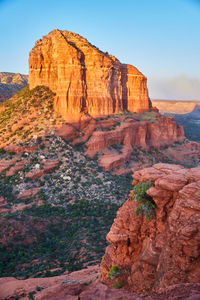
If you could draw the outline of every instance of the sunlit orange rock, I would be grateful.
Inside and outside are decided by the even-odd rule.
[[[148,91],[146,83],[146,77],[133,66],[122,64],[113,56],[103,52],[91,44],[84,38],[77,34],[67,31],[53,30],[52,32],[37,41],[30,53],[29,60],[29,84],[31,89],[39,85],[44,85],[49,87],[56,95],[54,105],[55,110],[60,113],[68,120],[74,120],[80,117],[81,112],[87,112],[93,116],[110,115],[126,109],[132,112],[148,111],[151,105],[148,95]]]

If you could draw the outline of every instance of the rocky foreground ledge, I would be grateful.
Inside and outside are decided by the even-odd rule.
[[[134,193],[131,193],[129,198],[119,210],[110,231],[107,236],[107,239],[111,245],[107,247],[106,252],[101,263],[101,281],[111,286],[118,284],[131,291],[140,294],[148,294],[175,284],[186,283],[199,283],[200,279],[200,250],[199,246],[200,236],[200,168],[185,169],[182,166],[159,163],[152,167],[141,170],[134,173]],[[114,275],[108,277],[108,273],[114,265],[117,270]]]
[[[141,170],[134,173],[134,188],[129,198],[119,210],[107,238],[111,245],[107,247],[106,252],[102,260],[100,268],[100,282],[99,278],[99,267],[95,265],[79,271],[49,278],[30,278],[26,280],[18,280],[14,278],[0,278],[0,299],[58,299],[67,299],[80,300],[93,299],[97,300],[118,299],[146,300],[181,299],[195,300],[200,299],[200,250],[199,246],[200,236],[200,168],[185,169],[181,166],[159,163],[152,167]]]
[[[68,274],[65,274],[60,276],[45,278],[30,278],[26,280],[18,280],[14,278],[0,278],[0,300],[10,299],[18,299],[23,300],[27,299],[44,300],[59,300],[63,299],[68,300],[142,300],[161,300],[168,299],[173,300],[177,299],[192,300],[198,300],[200,296],[200,284],[179,284],[171,286],[156,293],[153,293],[149,296],[140,296],[134,293],[121,289],[112,288],[102,283],[97,280],[90,284],[91,281],[94,281],[99,274],[99,266],[92,266],[85,269]]]

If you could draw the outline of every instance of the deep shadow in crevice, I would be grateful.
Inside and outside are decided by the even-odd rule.
[[[127,65],[125,64],[121,64],[121,78],[122,94],[122,100],[123,110],[126,110],[127,112],[128,102],[128,91],[127,86],[128,76]]]

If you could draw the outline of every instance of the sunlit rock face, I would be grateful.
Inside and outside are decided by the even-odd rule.
[[[39,85],[43,85],[47,86],[56,94],[54,106],[55,110],[60,113],[65,117],[75,119],[80,116],[81,112],[86,112],[94,116],[111,115],[119,112],[123,110],[128,110],[132,112],[137,112],[148,111],[151,105],[148,95],[148,91],[146,83],[147,78],[133,66],[122,64],[113,56],[103,52],[91,44],[84,38],[77,34],[66,31],[54,30],[50,33],[37,41],[29,56],[29,84],[31,89]]]

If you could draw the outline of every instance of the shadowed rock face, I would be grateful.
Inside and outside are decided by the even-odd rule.
[[[89,43],[86,39],[77,34],[67,31],[53,30],[50,34],[37,41],[29,56],[29,83],[31,89],[39,85],[47,85],[52,91],[56,92],[56,97],[54,105],[56,111],[60,113],[67,119],[75,119],[79,118],[81,112],[87,112],[93,116],[110,115],[126,109],[132,112],[137,112],[148,111],[151,105],[148,95],[148,90],[146,84],[146,78],[134,66],[121,64],[115,57],[101,51],[97,48]]]
[[[134,179],[133,184],[136,185],[140,182],[152,181],[152,187],[146,191],[155,204],[155,214],[152,219],[148,221],[144,215],[136,215],[136,209],[139,205],[135,199],[131,196],[118,211],[117,216],[107,236],[107,240],[112,244],[107,249],[101,263],[101,280],[109,285],[113,284],[113,280],[107,278],[107,274],[112,265],[118,265],[120,269],[120,276],[114,280],[124,280],[124,287],[137,293],[148,292],[180,283],[198,283],[200,278],[200,250],[199,246],[200,232],[200,168],[184,169],[182,166],[158,163],[152,167],[137,171],[133,175]]]

